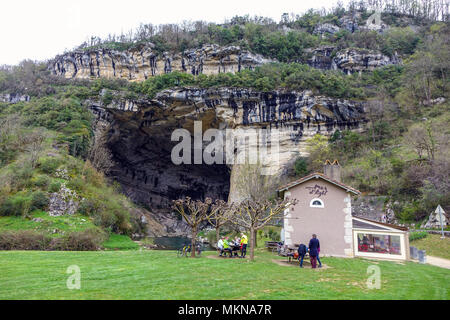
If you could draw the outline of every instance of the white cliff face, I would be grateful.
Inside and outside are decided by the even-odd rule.
[[[163,211],[170,207],[170,200],[186,195],[196,198],[212,197],[233,201],[238,197],[234,184],[234,177],[240,173],[236,165],[245,153],[261,156],[261,148],[265,146],[267,154],[262,154],[261,162],[268,174],[282,175],[286,167],[290,167],[298,156],[306,156],[306,141],[317,133],[329,136],[339,129],[362,130],[365,121],[364,114],[364,107],[362,103],[313,95],[311,91],[293,92],[276,91],[270,92],[259,92],[248,89],[232,88],[204,89],[194,88],[180,88],[161,91],[153,101],[118,102],[113,100],[108,106],[90,101],[89,105],[101,118],[111,122],[110,147],[118,167],[113,169],[114,178],[122,184],[127,195],[135,201]],[[203,135],[207,129],[216,128],[225,137],[223,162],[215,165],[202,164],[175,165],[171,158],[171,151],[178,142],[171,141],[171,135],[175,129],[185,128],[193,137],[195,121],[200,121]],[[234,136],[234,145],[227,150],[228,136],[230,130]],[[202,154],[204,155],[210,142],[205,140],[202,144]],[[266,144],[264,138],[269,136],[271,140],[270,146]],[[227,161],[227,157],[233,157],[232,163]]]
[[[182,53],[172,54],[166,52],[160,56],[152,49],[152,45],[137,49],[132,49],[125,51],[120,51],[108,49],[96,49],[75,51],[58,56],[49,63],[49,68],[54,74],[69,78],[88,79],[97,78],[122,79],[134,81],[142,81],[156,75],[165,74],[174,71],[186,72],[194,75],[203,74],[213,74],[229,72],[233,73],[245,69],[251,69],[257,66],[272,61],[259,55],[243,50],[238,46],[221,47],[213,44],[206,45],[200,49],[189,49]]]

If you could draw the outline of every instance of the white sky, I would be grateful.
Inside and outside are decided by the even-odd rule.
[[[219,1],[207,0],[143,0],[41,0],[2,0],[0,4],[0,64],[16,64],[24,59],[43,60],[51,58],[67,49],[71,49],[85,41],[89,36],[94,35],[104,38],[110,33],[120,34],[136,27],[141,23],[151,23],[155,25],[166,23],[178,23],[184,20],[190,21],[200,20],[219,23],[236,15],[264,16],[279,21],[283,12],[300,14],[311,8],[319,9],[323,7],[329,8],[336,4],[337,0],[279,0],[275,1],[251,0],[223,0]]]

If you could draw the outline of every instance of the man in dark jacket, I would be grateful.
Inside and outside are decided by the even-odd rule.
[[[309,252],[312,268],[316,268],[317,263],[317,259],[318,253],[320,249],[320,244],[318,239],[317,238],[316,234],[314,234],[313,233],[312,238],[309,243]]]
[[[302,244],[300,244],[298,249],[298,253],[300,262],[300,268],[303,268],[302,264],[303,264],[304,257],[307,252],[307,248],[306,245]]]

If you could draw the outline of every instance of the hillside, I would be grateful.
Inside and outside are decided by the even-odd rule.
[[[386,214],[391,222],[420,225],[438,203],[450,213],[449,109],[450,29],[447,17],[411,11],[407,8],[377,13],[362,2],[360,6],[336,7],[328,12],[311,11],[297,16],[284,15],[279,23],[266,18],[235,17],[223,24],[196,22],[186,25],[142,25],[127,37],[96,38],[45,62],[23,61],[19,66],[4,66],[0,71],[0,233],[23,229],[35,232],[21,236],[59,238],[69,243],[70,237],[91,233],[104,236],[91,240],[99,247],[111,232],[135,237],[183,234],[187,228],[170,209],[171,201],[180,197],[236,199],[234,177],[240,174],[236,166],[226,164],[176,165],[170,159],[174,143],[170,135],[176,128],[194,129],[194,121],[201,120],[204,131],[209,128],[278,129],[282,136],[277,167],[269,156],[265,165],[286,181],[319,170],[326,159],[338,159],[344,168],[344,182],[381,201],[381,214]]]

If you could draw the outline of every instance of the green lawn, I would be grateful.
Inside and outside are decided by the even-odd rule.
[[[111,250],[135,250],[139,248],[139,245],[130,239],[130,237],[126,235],[120,235],[112,233],[111,235],[110,233],[109,239],[102,244],[104,248]]]
[[[427,237],[421,239],[415,240],[410,242],[410,245],[422,250],[426,250],[426,254],[429,255],[443,258],[450,259],[450,240],[447,236],[445,239],[440,239],[441,236],[436,234],[428,234]]]
[[[372,261],[359,259],[322,258],[323,262],[330,268],[314,270],[309,268],[300,269],[296,266],[280,266],[271,260],[282,259],[266,251],[258,250],[255,263],[240,259],[214,259],[203,256],[199,258],[177,258],[175,251],[132,250],[126,251],[71,252],[7,251],[0,252],[0,299],[446,299],[450,299],[450,270],[408,262],[404,264],[385,261]],[[78,265],[81,270],[81,290],[67,290],[66,283],[69,276],[66,271],[70,265]],[[381,289],[367,289],[367,267],[373,264],[379,265],[381,272]],[[207,252],[210,256],[216,253]]]

